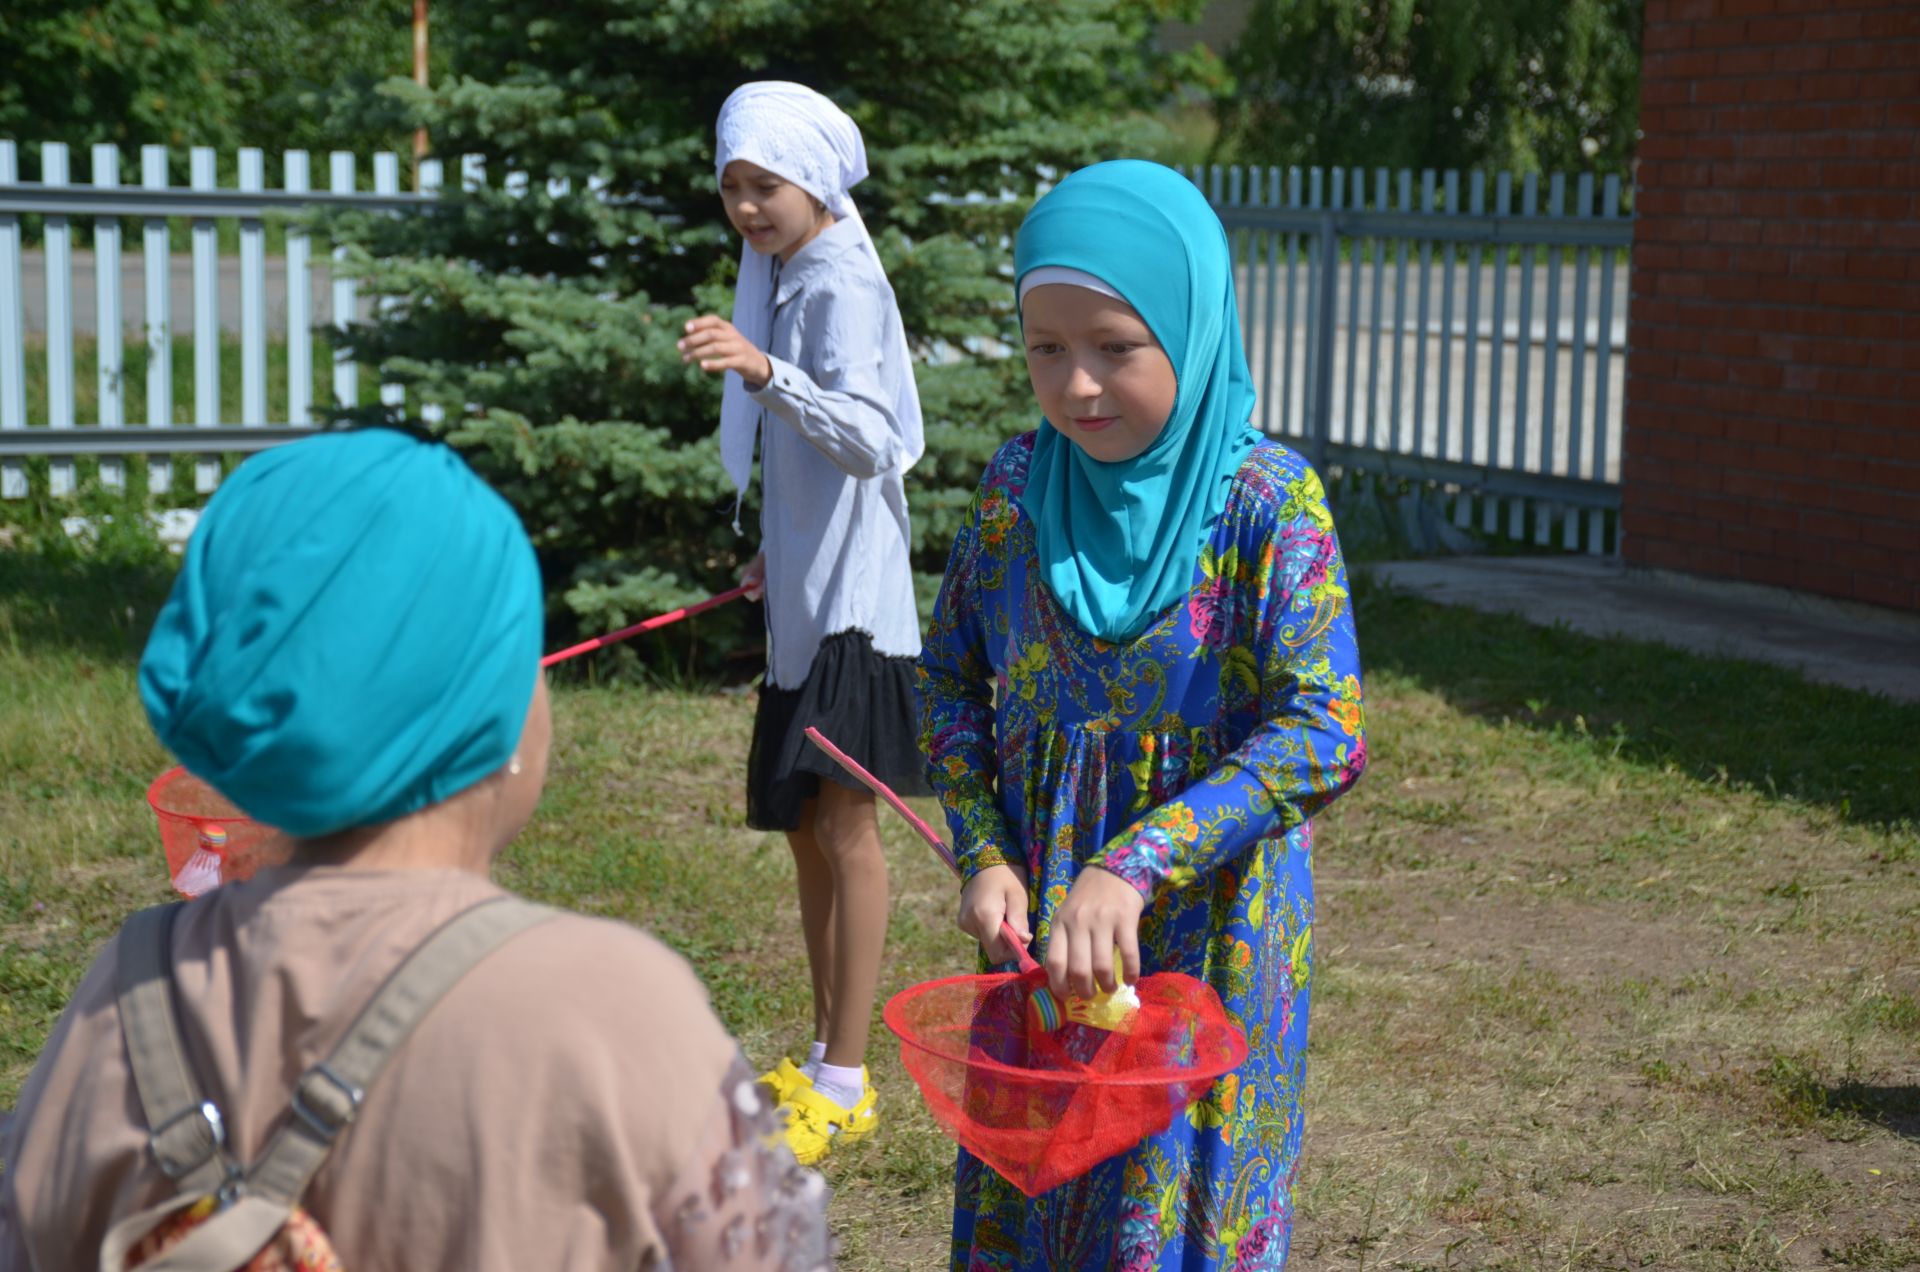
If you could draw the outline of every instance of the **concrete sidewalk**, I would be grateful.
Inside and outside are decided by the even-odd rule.
[[[1694,652],[1764,662],[1797,670],[1812,680],[1880,694],[1901,701],[1920,702],[1920,616],[1780,590],[1624,567],[1612,559],[1569,557],[1463,557],[1384,563],[1361,568],[1401,591],[1444,604],[1517,615],[1540,625],[1563,623],[1576,632],[1657,642]]]

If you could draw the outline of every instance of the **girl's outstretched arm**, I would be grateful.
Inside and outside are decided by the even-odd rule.
[[[754,399],[848,475],[865,480],[899,467],[908,457],[903,430],[895,416],[884,363],[888,330],[895,321],[892,296],[871,280],[854,275],[830,291],[800,297],[799,339],[816,374],[774,356],[768,359],[772,373],[764,385],[748,385]],[[901,367],[896,374],[911,375],[911,367]]]
[[[1258,680],[1264,723],[1207,775],[1115,837],[1095,862],[1132,883],[1148,901],[1158,886],[1187,887],[1264,837],[1292,830],[1327,806],[1359,778],[1367,759],[1358,651],[1348,581],[1321,481],[1302,461],[1294,460],[1281,484],[1284,496],[1258,562],[1251,565],[1260,618],[1256,645],[1226,651],[1228,674]]]
[[[1024,872],[1026,861],[1012,838],[995,794],[998,769],[992,682],[996,673],[988,651],[983,575],[999,567],[981,534],[982,501],[1008,498],[1003,488],[991,485],[992,466],[970,505],[965,524],[955,539],[919,663],[918,678],[921,718],[921,744],[930,783],[946,814],[963,883],[990,866],[1012,864]]]

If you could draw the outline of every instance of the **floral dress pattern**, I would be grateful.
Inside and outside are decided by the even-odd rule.
[[[999,862],[1025,866],[1036,951],[1044,951],[1052,919],[1081,866],[1094,861],[1134,883],[1147,899],[1139,930],[1143,972],[1180,971],[1210,982],[1251,1044],[1251,1058],[1161,1134],[1032,1201],[962,1150],[956,1172],[952,1267],[974,1270],[1282,1268],[1288,1249],[1298,1154],[1312,950],[1311,817],[1356,781],[1366,762],[1360,668],[1345,571],[1320,478],[1296,452],[1264,442],[1240,466],[1228,502],[1198,560],[1190,594],[1130,642],[1104,642],[1080,630],[1051,596],[1035,554],[1033,528],[1021,505],[1034,434],[1009,441],[989,464],[951,557],[921,661],[922,740],[965,878]]]

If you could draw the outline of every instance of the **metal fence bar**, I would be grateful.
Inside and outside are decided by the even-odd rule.
[[[256,218],[273,211],[296,212],[311,208],[344,208],[405,212],[423,209],[432,201],[424,195],[407,193],[381,197],[364,192],[295,194],[273,190],[251,193],[221,189],[202,191],[179,187],[100,189],[77,187],[69,189],[19,182],[0,185],[0,213],[41,214],[57,213],[73,216],[174,217],[226,219]]]
[[[1490,216],[1475,218],[1462,211],[1435,220],[1418,211],[1407,216],[1397,212],[1347,208],[1336,223],[1336,230],[1345,237],[1423,238],[1460,244],[1475,242],[1488,246],[1552,245],[1624,248],[1631,246],[1631,222],[1609,225],[1596,221],[1584,224],[1568,219],[1515,216],[1500,220]],[[1221,205],[1215,208],[1224,227],[1237,228],[1254,225],[1303,233],[1315,232],[1318,221],[1303,213],[1273,213]],[[5,208],[5,198],[0,196],[0,210]]]
[[[0,436],[26,427],[24,290],[23,286],[22,235],[18,214],[0,211]],[[0,498],[23,498],[28,494],[26,466],[19,459],[0,459]],[[0,184],[18,181],[18,156],[16,142],[0,140]]]
[[[1261,405],[1262,432],[1272,433],[1276,428],[1274,394],[1274,364],[1276,348],[1276,320],[1275,288],[1277,280],[1277,258],[1280,248],[1280,235],[1269,230],[1262,238],[1265,275],[1263,293],[1264,306]],[[1264,206],[1278,206],[1282,195],[1280,171],[1276,166],[1263,169],[1265,181]],[[1285,407],[1283,401],[1279,411],[1280,426],[1284,427]]]
[[[63,215],[48,215],[44,224],[44,279],[46,302],[46,345],[48,424],[55,429],[71,429],[75,426],[74,357],[71,230],[69,218]],[[65,143],[46,143],[42,148],[42,183],[53,187],[70,184],[69,153]],[[70,459],[56,459],[49,465],[50,492],[57,496],[71,494],[76,486],[76,467]]]
[[[1348,313],[1346,325],[1344,391],[1340,440],[1350,443],[1357,442],[1356,376],[1361,344],[1360,300],[1362,288],[1351,278],[1348,289]],[[1334,172],[1334,201],[1336,209],[1343,206],[1343,199],[1356,209],[1364,206],[1364,174],[1358,167],[1349,172],[1336,168]],[[1352,241],[1351,263],[1354,270],[1360,268],[1365,239],[1356,237]],[[1336,275],[1348,272],[1337,250],[1333,260]],[[1338,246],[1338,231],[1336,227],[1336,250]]]
[[[378,152],[373,157],[374,186],[376,195],[393,195],[399,192],[399,169],[398,156],[393,152]],[[391,410],[404,411],[407,397],[405,385],[382,377],[379,393],[381,403]],[[377,303],[383,315],[390,313],[402,303],[396,296],[380,296]]]
[[[355,285],[352,279],[345,277],[343,267],[347,253],[343,246],[336,246],[332,254],[334,266],[332,282],[333,322],[335,330],[343,336],[355,315]],[[358,404],[358,368],[337,338],[333,353],[333,391],[336,406],[347,407]],[[355,187],[354,156],[351,152],[333,151],[330,155],[330,189],[334,194],[352,193]]]
[[[1466,458],[1454,454],[1452,427],[1453,398],[1452,385],[1455,244],[1449,240],[1441,243],[1442,265],[1442,309],[1438,324],[1440,341],[1437,455],[1443,458]],[[1458,170],[1448,170],[1443,177],[1447,215],[1456,216],[1460,211]]]
[[[1489,463],[1488,449],[1492,430],[1490,421],[1477,416],[1478,356],[1480,339],[1479,302],[1483,252],[1480,243],[1467,243],[1466,250],[1467,295],[1466,300],[1466,334],[1461,411],[1462,457],[1470,462]],[[1477,168],[1469,174],[1469,214],[1478,217],[1485,214],[1485,173]],[[1472,523],[1473,495],[1463,491],[1454,501],[1454,524],[1464,527]]]
[[[1556,422],[1558,415],[1559,310],[1562,251],[1549,247],[1547,251],[1547,290],[1542,382],[1541,429],[1544,470],[1567,475],[1567,471],[1556,462]],[[1565,190],[1564,174],[1554,173],[1549,181],[1548,216],[1562,216]],[[1536,516],[1535,539],[1539,545],[1548,545],[1551,538],[1550,509],[1541,505]]]
[[[285,242],[287,312],[286,325],[288,397],[287,421],[302,426],[311,422],[312,384],[312,292],[310,235],[295,226],[288,226]],[[306,194],[311,184],[310,156],[304,151],[288,151],[283,154],[283,186],[289,192]]]
[[[96,338],[96,380],[97,424],[103,428],[119,428],[125,424],[123,328],[121,300],[121,226],[118,218],[102,217],[95,219],[94,232]],[[119,153],[114,145],[96,144],[91,149],[91,181],[96,188],[113,188],[119,185]],[[124,462],[116,457],[101,460],[98,473],[103,488],[124,488]]]
[[[1370,334],[1366,437],[1369,448],[1376,447],[1379,410],[1380,370],[1380,351],[1383,316],[1383,290],[1386,243],[1383,239],[1370,240],[1369,258],[1372,280],[1370,304]],[[1384,167],[1375,171],[1374,207],[1383,210],[1388,206],[1388,172]]]
[[[254,452],[314,434],[312,429],[273,425],[258,427],[223,424],[183,429],[154,429],[144,426],[131,426],[117,430],[78,428],[62,430],[36,429],[0,432],[0,456],[17,457],[25,455],[67,457],[135,453],[160,451],[210,456]]]
[[[1516,466],[1523,471],[1545,471],[1540,460],[1539,443],[1528,427],[1531,388],[1530,377],[1535,247],[1529,246],[1522,251],[1521,266],[1519,337],[1517,344],[1515,430],[1522,456]],[[1522,214],[1533,217],[1538,207],[1538,175],[1529,173],[1524,179],[1522,190]],[[1525,535],[1525,504],[1517,499],[1512,507],[1509,536],[1518,540]]]
[[[1332,319],[1336,313],[1340,264],[1339,240],[1334,215],[1329,214],[1323,220],[1317,243],[1318,270],[1315,312],[1326,320],[1313,323],[1316,328],[1324,328],[1317,343],[1309,458],[1315,468],[1324,471],[1331,441],[1331,420],[1334,392],[1335,336]],[[1340,169],[1333,169],[1333,212],[1337,212],[1342,193]]]
[[[1254,226],[1243,230],[1245,288],[1236,285],[1236,297],[1241,318],[1241,333],[1250,381],[1255,390],[1257,402],[1264,408],[1266,395],[1261,386],[1261,346],[1254,339],[1260,284],[1259,267],[1263,232]],[[1261,198],[1260,169],[1235,167],[1236,194],[1250,206],[1257,205]]]
[[[1391,379],[1392,420],[1386,435],[1390,449],[1399,450],[1406,448],[1400,424],[1405,412],[1405,400],[1403,394],[1404,344],[1407,279],[1408,240],[1404,237],[1396,239],[1396,250]],[[1398,211],[1411,211],[1411,170],[1401,169],[1397,175],[1397,196]]]
[[[1494,250],[1492,334],[1489,363],[1488,426],[1490,430],[1489,462],[1501,468],[1516,468],[1516,433],[1500,428],[1505,381],[1503,375],[1505,346],[1507,266],[1508,249],[1501,247]],[[1501,171],[1495,180],[1495,215],[1504,217],[1511,212],[1511,173]],[[1490,535],[1498,530],[1499,499],[1490,498],[1484,501],[1482,527]]]
[[[1593,459],[1589,475],[1598,480],[1609,480],[1610,462],[1617,457],[1609,449],[1620,441],[1609,427],[1608,409],[1611,374],[1611,328],[1613,316],[1615,253],[1602,250],[1598,322],[1601,339],[1597,346],[1598,371],[1595,385]],[[1604,181],[1602,197],[1602,216],[1610,219],[1619,217],[1620,197],[1620,178],[1610,174]],[[1597,546],[1601,541],[1601,535],[1597,532],[1592,539]],[[1616,532],[1615,552],[1619,551]]]
[[[1325,218],[1308,242],[1305,287],[1303,303],[1307,344],[1303,374],[1305,380],[1302,398],[1301,437],[1313,436],[1319,418],[1320,380],[1321,365],[1320,346],[1327,341],[1326,323],[1318,317],[1321,267],[1320,255],[1326,239],[1325,231]],[[1308,171],[1308,204],[1311,209],[1322,211],[1324,189],[1324,171],[1314,167]]]
[[[195,379],[195,426],[208,427],[225,422],[221,417],[220,336],[218,317],[218,236],[216,222],[207,216],[194,219],[191,230],[193,275]],[[217,183],[215,150],[208,147],[193,147],[190,152],[190,180],[194,189],[206,191],[215,190]],[[195,488],[198,493],[210,493],[218,485],[220,465],[217,459],[201,458],[195,463]]]
[[[443,185],[444,169],[441,161],[430,159],[420,162],[418,170],[418,183],[422,194],[437,197]],[[420,406],[420,417],[428,426],[436,428],[444,421],[444,407],[437,401],[423,401]]]
[[[1285,334],[1283,338],[1282,432],[1296,436],[1305,432],[1303,415],[1296,406],[1295,341],[1293,333],[1299,329],[1296,319],[1300,247],[1299,234],[1286,231]],[[1289,208],[1299,209],[1303,201],[1303,181],[1301,169],[1295,166],[1288,169],[1286,203]],[[1299,379],[1304,380],[1308,373],[1303,366]],[[1311,341],[1312,335],[1309,330],[1307,338]]]
[[[265,231],[263,222],[256,218],[240,222],[240,288],[242,355],[242,385],[241,424],[262,427],[267,421],[267,371],[265,297]],[[258,148],[243,148],[238,155],[238,184],[243,191],[256,192],[264,188],[264,155]]]
[[[1590,248],[1577,248],[1575,261],[1573,339],[1570,369],[1568,419],[1568,475],[1581,475],[1587,457],[1584,442],[1588,304]],[[1591,173],[1584,173],[1578,179],[1574,213],[1579,218],[1591,218],[1593,199],[1593,181]],[[1580,539],[1579,512],[1570,508],[1567,513],[1566,538],[1569,549],[1578,546]],[[1588,468],[1584,475],[1591,477],[1595,474]]]
[[[142,249],[144,273],[145,339],[148,359],[146,381],[146,417],[149,428],[169,428],[173,421],[169,227],[164,217],[151,217],[144,222]],[[164,190],[168,181],[167,151],[164,146],[142,146],[142,187],[148,190]],[[148,486],[151,493],[166,493],[171,489],[172,465],[169,459],[155,457],[148,460]]]
[[[1419,294],[1416,327],[1417,332],[1413,413],[1413,433],[1410,451],[1415,454],[1426,454],[1426,387],[1430,329],[1432,240],[1422,238],[1420,247]],[[1431,218],[1436,208],[1436,175],[1433,169],[1424,169],[1421,175],[1421,209]]]

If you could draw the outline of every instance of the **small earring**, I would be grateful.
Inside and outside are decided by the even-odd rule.
[[[508,770],[511,775],[518,776],[522,771],[522,766],[519,758],[516,753],[512,758],[508,767]]]

